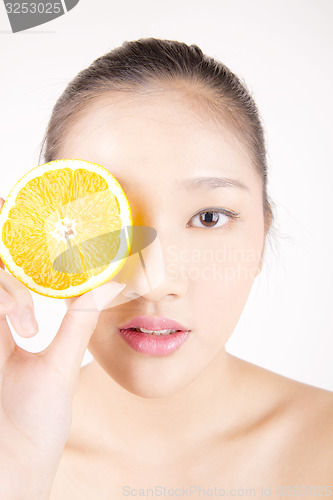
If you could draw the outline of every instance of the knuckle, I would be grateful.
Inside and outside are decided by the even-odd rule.
[[[29,291],[23,287],[19,287],[15,290],[14,295],[14,297],[16,301],[20,306],[22,310],[27,308],[30,309],[34,309],[34,303],[31,295]]]
[[[12,294],[10,293],[6,290],[0,285],[0,303],[1,305],[7,307],[5,308],[9,308],[15,305],[16,303],[16,301]]]
[[[67,325],[71,328],[83,327],[85,322],[84,321],[82,318],[80,319],[77,314],[72,311],[69,310],[66,314],[65,317]]]
[[[70,324],[75,324],[76,322],[76,318],[74,313],[70,310],[68,310],[65,316],[66,322],[68,322]]]
[[[94,318],[94,319],[89,316],[88,317],[86,313],[82,315],[78,313],[81,311],[73,311],[69,309],[66,314],[65,316],[67,325],[69,328],[82,329],[86,331],[87,330],[94,329],[95,325],[96,322],[97,324],[97,319]]]

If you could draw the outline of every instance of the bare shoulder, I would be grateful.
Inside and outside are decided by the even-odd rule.
[[[293,471],[293,477],[300,477],[303,481],[310,477],[320,481],[333,478],[333,392],[304,383],[250,364],[247,369],[252,373],[253,378],[267,398],[271,395],[269,406],[272,410],[268,433],[269,439],[279,451],[280,457],[284,457],[284,462],[289,471]]]
[[[333,430],[333,392],[328,390],[310,385],[275,373],[274,377],[281,388],[281,393],[285,399],[286,405],[292,415],[296,416],[299,423],[304,422],[305,425],[315,424],[316,422],[320,421],[322,427]]]
[[[332,432],[333,439],[333,392],[307,384],[273,372],[259,366],[251,365],[250,369],[254,372],[257,380],[261,380],[260,385],[264,387],[275,396],[275,400],[280,406],[281,410],[281,414],[285,414],[299,426],[315,426],[320,423],[321,428]]]
[[[289,399],[287,415],[287,420],[289,423],[287,435],[289,444],[291,444],[290,463],[295,464],[295,476],[304,481],[315,481],[317,484],[328,485],[332,484],[333,474],[333,392],[312,386],[293,380],[288,380],[288,397]]]

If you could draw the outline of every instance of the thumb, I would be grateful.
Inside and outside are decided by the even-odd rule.
[[[58,332],[49,346],[40,354],[43,355],[47,362],[56,366],[59,372],[61,372],[69,384],[70,388],[74,391],[77,383],[81,365],[84,354],[90,339],[97,325],[101,310],[115,298],[126,285],[114,281],[110,281],[80,296],[71,304],[64,317]]]

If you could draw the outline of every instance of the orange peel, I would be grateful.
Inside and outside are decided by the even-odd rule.
[[[78,159],[60,159],[36,167],[25,174],[10,191],[0,213],[0,256],[8,271],[28,288],[39,294],[55,298],[67,298],[80,295],[112,279],[123,267],[130,252],[132,241],[132,229],[133,225],[131,209],[125,193],[116,178],[105,168],[97,164]]]

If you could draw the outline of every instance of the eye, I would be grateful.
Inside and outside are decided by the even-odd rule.
[[[191,220],[199,219],[197,224],[190,223],[192,224],[187,223],[186,227],[194,227],[217,228],[225,226],[229,221],[239,218],[239,214],[223,209],[206,209],[199,212],[192,217]]]

